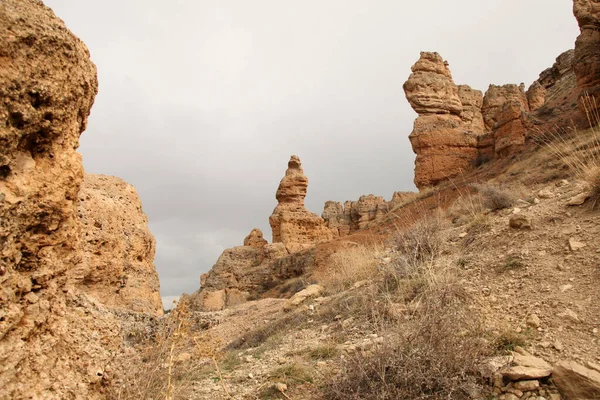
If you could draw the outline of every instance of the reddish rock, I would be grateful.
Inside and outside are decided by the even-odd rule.
[[[575,44],[574,61],[573,61],[579,94],[583,95],[587,94],[595,98],[597,102],[597,106],[600,105],[600,52],[597,51],[600,46],[600,2],[597,0],[574,0],[573,11],[580,28],[580,34],[577,39]]]

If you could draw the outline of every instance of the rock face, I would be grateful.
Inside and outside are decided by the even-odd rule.
[[[92,373],[97,359],[90,359],[99,347],[108,346],[116,340],[116,336],[90,343],[81,334],[87,324],[97,324],[98,330],[104,321],[93,321],[94,313],[76,315],[85,302],[66,288],[70,271],[79,263],[78,254],[80,231],[77,215],[77,196],[83,176],[81,157],[76,152],[80,135],[84,130],[97,89],[96,68],[90,60],[88,50],[47,7],[37,0],[5,0],[0,5],[0,138],[0,324],[0,386],[6,398],[95,398],[88,390],[102,378]],[[81,361],[87,359],[88,367]]]
[[[303,172],[300,159],[296,156],[291,156],[285,176],[281,181],[276,194],[278,203],[269,220],[271,226],[274,243],[283,243],[289,252],[299,251],[332,239],[331,231],[326,227],[322,218],[308,211],[303,204],[307,192],[308,180]]]
[[[409,138],[416,156],[415,169],[415,184],[421,189],[456,176],[485,161],[508,156],[523,149],[529,136],[534,136],[549,129],[555,129],[573,121],[579,126],[582,116],[577,108],[578,86],[594,87],[589,76],[596,73],[587,63],[594,65],[596,54],[588,51],[581,57],[586,67],[575,78],[578,49],[574,51],[570,50],[560,55],[552,67],[542,72],[526,93],[523,85],[490,85],[485,95],[465,85],[456,86],[447,64],[438,53],[424,52],[412,68],[412,73],[404,86],[406,98],[418,115]],[[589,43],[593,31],[588,29],[584,43]]]
[[[593,96],[596,100],[600,99],[600,53],[597,51],[600,46],[600,2],[597,0],[574,0],[573,12],[577,20],[581,32],[576,41],[574,56],[574,69],[577,79],[578,93]]]
[[[79,215],[82,225],[83,251],[82,262],[74,272],[82,274],[77,277],[81,289],[99,300],[106,306],[124,308],[134,311],[159,315],[163,313],[158,276],[153,261],[156,247],[154,238],[148,228],[148,220],[142,209],[142,205],[135,188],[119,178],[101,175],[86,175],[79,194]]]
[[[487,132],[493,132],[494,152],[497,155],[502,155],[506,156],[519,150],[524,146],[525,142],[526,124],[526,114],[529,110],[528,100],[524,90],[524,85],[519,86],[512,84],[502,86],[490,85],[484,97],[482,109],[482,113],[484,120]]]

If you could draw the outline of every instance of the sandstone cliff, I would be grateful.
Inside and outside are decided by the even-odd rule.
[[[304,207],[304,200],[307,192],[308,180],[303,172],[300,159],[296,156],[291,156],[285,176],[281,181],[276,193],[277,205],[269,219],[272,230],[273,243],[283,243],[290,253],[306,249],[319,243],[325,242],[332,239],[331,231],[326,227],[323,219],[317,215],[310,212]]]
[[[83,251],[81,263],[74,272],[79,283],[79,288],[101,301],[105,306],[123,308],[133,311],[144,312],[159,315],[163,313],[158,276],[153,262],[156,245],[154,237],[148,229],[147,217],[142,210],[141,202],[134,187],[119,178],[101,175],[85,175],[79,195],[79,216],[82,226]]]

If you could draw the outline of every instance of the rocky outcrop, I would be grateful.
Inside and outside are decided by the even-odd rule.
[[[163,311],[158,276],[153,262],[156,246],[154,237],[148,229],[148,219],[143,211],[141,202],[134,187],[119,178],[101,175],[86,175],[79,194],[79,216],[82,226],[82,237],[83,251],[81,264],[75,269],[74,274],[79,283],[79,288],[98,299],[106,306],[123,308],[133,311],[162,315]]]
[[[574,67],[577,51],[570,50],[560,55],[552,67],[542,72],[526,93],[523,85],[490,85],[484,97],[480,92],[465,85],[455,86],[448,65],[438,53],[422,52],[419,60],[412,68],[412,73],[404,86],[407,99],[418,115],[409,138],[417,156],[415,162],[415,184],[420,188],[431,186],[460,174],[485,161],[508,156],[523,149],[528,137],[575,122],[579,126],[582,115],[577,108],[578,93]]]
[[[573,11],[578,23],[581,32],[576,41],[574,56],[574,70],[577,80],[578,94],[583,95],[587,94],[593,97],[598,101],[600,98],[600,53],[597,51],[600,46],[600,2],[597,0],[574,0]]]
[[[453,177],[470,168],[477,157],[478,136],[483,134],[482,116],[478,105],[482,102],[481,93],[466,86],[458,87],[454,82],[447,64],[438,53],[422,52],[420,58],[412,68],[412,73],[403,87],[407,98],[411,106],[419,115],[414,124],[413,130],[409,137],[413,150],[417,155],[415,163],[415,184],[420,188],[434,185],[443,180]]]
[[[254,229],[246,238],[243,246],[238,246],[224,250],[211,270],[201,277],[201,289],[190,296],[185,296],[180,300],[187,303],[194,310],[215,311],[230,307],[246,301],[251,295],[262,292],[266,283],[277,277],[277,273],[274,269],[274,262],[289,255],[283,243],[268,244],[263,238],[262,232],[258,229]]]
[[[77,197],[83,176],[81,157],[76,152],[80,135],[84,130],[97,89],[96,69],[84,44],[70,32],[51,10],[36,0],[5,0],[0,5],[0,134],[0,310],[0,383],[3,398],[96,398],[91,388],[103,378],[97,374],[110,355],[102,350],[115,344],[117,336],[100,337],[92,344],[83,332],[95,324],[98,332],[106,333],[103,321],[95,320],[90,303],[67,287],[70,272],[79,262],[79,246],[80,230],[77,215]]]
[[[362,229],[367,228],[371,222],[381,217],[387,213],[389,209],[388,202],[385,201],[383,197],[371,195],[361,196],[358,201],[346,201],[343,206],[342,203],[331,201],[326,201],[322,217],[325,221],[325,225],[331,230],[333,237],[343,237]]]
[[[291,156],[285,176],[281,181],[276,193],[278,204],[269,219],[272,230],[273,243],[283,243],[289,252],[299,251],[332,239],[331,231],[326,227],[323,219],[317,215],[310,212],[305,208],[304,203],[308,185],[308,180],[303,172],[300,159],[296,156]]]

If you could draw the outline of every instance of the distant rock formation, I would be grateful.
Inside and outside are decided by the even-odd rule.
[[[95,297],[107,306],[160,315],[163,313],[158,275],[153,262],[156,247],[154,237],[148,229],[148,219],[143,211],[141,202],[134,187],[119,178],[102,175],[86,175],[79,194],[79,217],[82,224],[82,240],[83,248],[82,261],[73,273],[78,274],[79,287],[87,293]]]
[[[388,204],[383,197],[371,195],[361,196],[358,201],[346,201],[343,205],[339,202],[330,201],[326,201],[322,217],[325,221],[325,226],[329,228],[334,238],[347,236],[359,230],[367,228],[371,222],[381,217],[387,213],[389,208]]]
[[[535,136],[544,130],[579,121],[582,117],[577,108],[577,87],[573,65],[575,53],[571,50],[560,55],[553,66],[540,74],[540,78],[525,92],[524,85],[490,85],[485,95],[465,85],[457,86],[453,81],[448,65],[438,53],[422,52],[420,58],[412,68],[412,73],[404,86],[406,98],[418,115],[409,138],[417,156],[415,162],[415,183],[419,189],[437,184],[471,169],[476,165],[495,158],[508,156],[523,149],[529,136]]]
[[[261,292],[265,283],[270,281],[278,275],[273,269],[273,262],[289,255],[283,243],[268,244],[263,238],[262,232],[258,229],[253,229],[244,241],[244,245],[225,249],[215,264],[208,273],[201,275],[201,289],[190,296],[185,296],[179,301],[188,303],[192,309],[206,311],[217,311],[246,301],[250,295]]]
[[[598,50],[600,47],[600,2],[597,0],[574,0],[573,12],[577,20],[581,32],[576,41],[573,64],[575,73],[577,80],[578,94],[587,94],[594,97],[600,107],[600,53]]]
[[[331,231],[326,227],[323,219],[317,215],[310,212],[304,207],[304,200],[307,192],[308,180],[304,174],[301,166],[301,162],[298,156],[291,156],[285,176],[281,181],[276,193],[277,205],[269,219],[270,225],[272,229],[273,243],[283,243],[290,253],[302,250],[332,239]]]

